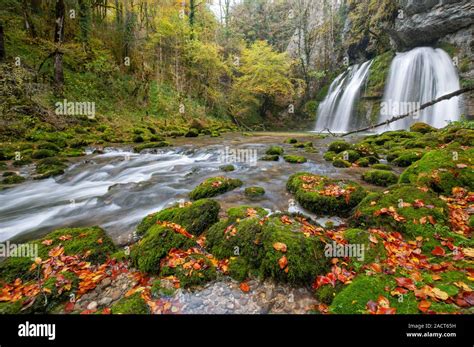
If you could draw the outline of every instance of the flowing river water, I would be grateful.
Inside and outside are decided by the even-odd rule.
[[[290,174],[300,171],[306,171],[338,178],[349,178],[360,182],[361,168],[337,169],[323,159],[326,146],[333,138],[320,139],[309,133],[293,134],[300,141],[312,141],[316,150],[313,154],[283,143],[291,134],[266,133],[249,136],[235,134],[226,134],[219,138],[177,139],[172,147],[135,153],[130,148],[120,147],[106,148],[103,154],[91,154],[76,159],[63,175],[45,180],[30,180],[16,187],[0,192],[0,241],[13,240],[18,242],[36,238],[57,228],[100,225],[119,246],[129,242],[134,229],[143,217],[187,197],[188,192],[208,177],[223,175],[240,179],[245,183],[240,189],[215,197],[221,204],[223,213],[229,207],[244,204],[263,207],[273,211],[286,211],[292,197],[286,190],[286,182]],[[236,284],[216,282],[210,285],[201,292],[193,293],[182,292],[176,297],[190,313],[202,312],[211,313],[236,312],[249,313],[266,311],[265,304],[258,304],[259,295],[266,297],[269,291],[275,297],[291,290],[303,290],[293,304],[299,307],[298,301],[308,301],[311,296],[302,289],[294,289],[262,283],[257,285],[260,294],[241,299],[245,302],[232,300],[216,306],[214,310],[206,302],[226,300],[242,295]],[[286,154],[298,154],[306,156],[309,162],[302,164],[288,164],[281,159],[277,162],[263,161],[233,163],[236,171],[225,173],[221,171],[223,150],[255,149],[259,159],[268,147],[268,145],[283,145]],[[243,192],[246,186],[262,186],[267,193],[257,201],[248,199]],[[312,215],[324,224],[327,217]],[[298,308],[291,308],[290,312],[297,312]]]

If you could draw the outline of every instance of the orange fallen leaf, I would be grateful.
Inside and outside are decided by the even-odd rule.
[[[277,242],[273,244],[273,248],[278,251],[280,251],[284,253],[287,252],[287,245],[285,243]]]
[[[287,265],[288,264],[288,260],[287,260],[286,256],[282,256],[278,261],[278,263],[280,267],[280,269],[284,269]]]
[[[436,246],[431,253],[432,254],[436,256],[445,256],[445,251],[442,247],[438,246]]]
[[[244,282],[240,283],[240,286],[239,286],[242,291],[246,293],[250,291],[250,287],[249,286],[246,282]]]
[[[422,300],[418,305],[418,309],[422,312],[427,312],[430,306],[431,306],[431,302],[426,300]]]

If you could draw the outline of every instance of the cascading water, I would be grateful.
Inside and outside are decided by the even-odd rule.
[[[348,70],[340,75],[334,80],[329,89],[328,94],[318,107],[317,116],[316,131],[324,131],[328,129],[332,132],[347,132],[353,124],[353,116],[355,112],[355,105],[359,98],[361,88],[363,87],[369,72],[372,61],[368,61],[360,65],[351,66]]]
[[[398,53],[391,64],[388,81],[385,91],[380,117],[380,123],[394,116],[404,114],[417,108],[423,104],[446,94],[460,89],[459,79],[452,61],[447,53],[440,49],[435,49],[428,47],[419,47],[405,53]],[[454,97],[420,111],[413,117],[408,117],[379,128],[379,131],[406,129],[414,122],[424,122],[438,128],[444,127],[448,122],[458,120],[462,111],[459,105],[460,97]]]

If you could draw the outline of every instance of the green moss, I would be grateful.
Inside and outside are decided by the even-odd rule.
[[[272,146],[268,148],[265,153],[267,155],[282,155],[284,153],[284,149],[280,146]]]
[[[155,224],[147,231],[143,239],[142,239],[132,247],[130,257],[133,265],[137,267],[140,271],[150,273],[158,273],[160,268],[160,262],[168,253],[172,248],[179,248],[187,249],[195,245],[195,240],[192,238],[188,238],[181,234],[170,228]]]
[[[265,155],[261,157],[260,160],[265,161],[278,161],[279,159],[279,155]]]
[[[199,264],[200,268],[198,269],[192,268],[185,268],[185,266],[180,266],[172,267],[165,265],[161,267],[161,276],[176,276],[180,281],[180,287],[185,288],[189,288],[202,285],[217,278],[216,268],[206,256],[201,254],[190,254],[183,259],[185,265],[186,263]]]
[[[380,186],[388,186],[397,183],[398,179],[398,176],[392,172],[384,170],[380,170],[374,169],[375,170],[370,170],[365,172],[362,176],[363,180],[369,183]]]
[[[325,273],[328,269],[329,260],[324,253],[324,244],[319,237],[313,236],[308,237],[301,232],[302,225],[295,221],[290,225],[282,223],[281,219],[276,216],[270,217],[264,225],[264,231],[262,235],[263,251],[262,259],[260,269],[260,275],[264,278],[269,277],[279,282],[288,282],[294,284],[307,284],[312,282],[316,276]],[[283,243],[288,247],[286,252],[279,251],[274,248],[274,244],[278,242]],[[281,267],[279,261],[282,257],[286,257],[287,261],[287,267]]]
[[[235,166],[231,164],[227,165],[224,165],[220,167],[220,170],[226,172],[231,172],[235,170]]]
[[[337,294],[329,308],[329,312],[337,314],[354,314],[367,313],[366,305],[371,300],[376,302],[379,296],[383,296],[389,300],[390,306],[396,308],[398,314],[410,314],[418,313],[417,302],[412,292],[404,296],[401,302],[398,297],[393,297],[384,289],[388,288],[393,289],[396,284],[394,280],[391,276],[374,276],[358,275],[350,284],[343,288],[341,292]]]
[[[2,181],[3,184],[9,184],[7,185],[14,184],[18,184],[23,182],[26,180],[25,177],[18,175],[15,174],[4,178]]]
[[[40,149],[32,152],[31,157],[34,159],[39,159],[51,157],[55,156],[55,152],[50,150],[44,149]]]
[[[348,143],[344,141],[335,141],[330,144],[328,150],[336,153],[336,154],[346,150],[349,150],[351,147],[352,146]]]
[[[336,158],[335,158],[332,164],[333,164],[334,167],[343,168],[348,168],[352,166],[352,164],[348,161],[342,159]]]
[[[401,232],[411,237],[415,237],[420,235],[432,238],[433,232],[444,233],[440,227],[448,225],[447,207],[445,203],[441,200],[431,191],[424,191],[415,186],[406,184],[392,186],[384,192],[369,194],[357,207],[352,219],[355,224],[359,226],[370,227],[382,227],[392,230]],[[396,221],[390,214],[385,214],[375,215],[376,212],[384,208],[393,208],[405,221]],[[436,225],[432,225],[428,220],[425,224],[420,223],[420,218],[431,216],[436,220]],[[424,207],[416,207],[412,205],[416,201],[423,202]]]
[[[364,142],[360,142],[352,146],[353,150],[354,150],[360,155],[358,156],[365,157],[372,156],[377,157],[377,153],[375,147],[368,143]]]
[[[330,305],[334,299],[334,298],[338,292],[339,293],[344,287],[342,283],[338,282],[337,282],[335,286],[329,285],[324,285],[317,289],[315,293],[315,295],[318,301],[327,305]]]
[[[33,161],[31,159],[27,157],[23,157],[22,159],[16,160],[13,161],[13,166],[15,167],[19,167],[31,164]]]
[[[287,188],[290,192],[295,194],[296,200],[305,208],[317,214],[338,215],[343,215],[348,213],[365,197],[366,193],[364,189],[358,184],[354,182],[345,180],[333,180],[323,176],[315,175],[311,173],[302,172],[294,174],[290,177],[287,183]],[[339,188],[339,193],[335,195],[325,194],[326,189]]]
[[[67,166],[64,162],[58,159],[54,158],[46,158],[39,161],[36,166],[36,173],[42,176],[39,177],[42,178],[46,178],[54,176],[64,174],[64,169],[68,167]]]
[[[340,159],[353,163],[359,159],[360,158],[360,154],[357,151],[353,150],[346,150],[339,153],[335,156],[334,160],[339,159]]]
[[[259,207],[255,207],[246,205],[242,205],[242,206],[233,207],[228,209],[227,211],[227,215],[229,219],[230,222],[234,222],[238,219],[243,219],[248,217],[251,216],[256,213],[257,217],[262,218],[268,215],[268,211],[263,208]]]
[[[372,63],[370,67],[369,74],[367,81],[367,85],[366,94],[370,96],[381,96],[383,93],[390,66],[392,60],[394,55],[393,51],[388,51],[384,53],[376,56]]]
[[[358,159],[358,160],[354,163],[360,167],[368,167],[370,164],[369,159],[363,157],[363,158]]]
[[[22,309],[24,300],[17,300],[19,301],[11,302],[0,302],[0,314],[20,314]]]
[[[363,265],[370,264],[376,262],[378,262],[386,257],[385,251],[382,240],[378,236],[372,235],[380,242],[376,243],[371,242],[369,238],[370,234],[367,230],[361,229],[347,229],[344,233],[344,238],[348,244],[355,245],[363,245],[364,247],[363,258],[355,257],[351,257],[350,262],[351,266],[353,266],[356,271],[359,271]]]
[[[50,150],[55,152],[59,152],[61,150],[60,147],[53,143],[49,142],[42,142],[37,145],[37,149],[41,149]]]
[[[296,155],[287,155],[283,156],[283,158],[286,162],[294,164],[299,164],[304,163],[308,160],[305,157]]]
[[[327,161],[333,161],[336,155],[336,153],[332,151],[327,151],[323,156],[323,158]]]
[[[245,188],[245,190],[244,192],[247,197],[252,198],[257,198],[262,196],[266,193],[265,192],[264,188],[256,186],[255,187],[251,187]]]
[[[199,132],[198,130],[194,128],[191,128],[186,132],[185,137],[191,138],[192,137],[197,137],[199,136]]]
[[[244,257],[236,256],[238,257],[231,257],[229,261],[229,276],[233,278],[235,280],[241,282],[245,281],[249,276],[249,275],[252,271],[252,269],[247,261]]]
[[[418,185],[423,185],[429,187],[435,191],[446,194],[450,194],[453,187],[462,186],[474,191],[474,172],[472,169],[474,154],[474,148],[462,149],[453,145],[452,147],[428,152],[424,155],[422,159],[413,164],[404,171],[400,177],[400,183],[412,183]]]
[[[156,142],[152,142],[146,143],[140,145],[136,145],[134,148],[134,151],[138,153],[146,149],[150,149],[167,147],[170,146],[170,143],[166,141],[160,141]],[[138,141],[133,141],[136,142]]]
[[[195,200],[212,197],[222,194],[235,189],[239,187],[244,183],[238,179],[233,179],[221,176],[217,177],[210,178],[206,180],[200,184],[189,193],[190,200]]]
[[[101,263],[105,261],[108,255],[116,251],[116,248],[112,241],[106,234],[104,230],[98,227],[90,227],[88,228],[68,228],[60,229],[48,234],[41,239],[29,242],[29,244],[36,245],[38,252],[38,257],[45,259],[49,257],[48,252],[53,248],[61,244],[64,248],[65,255],[72,255],[89,253],[87,260],[96,263]],[[0,263],[0,278],[9,282],[17,278],[28,279],[33,277],[34,273],[30,272],[29,269],[33,261],[32,259],[21,257],[11,257]],[[64,241],[60,240],[60,236],[70,235],[71,239]],[[50,246],[41,243],[46,240],[53,240]]]
[[[194,235],[199,235],[213,224],[217,222],[220,209],[220,205],[217,201],[208,199],[203,199],[195,201],[190,205],[182,207],[176,205],[158,212],[146,216],[137,227],[137,235],[144,235],[150,227],[156,224],[157,221],[166,221],[178,224],[186,229],[190,233]]]
[[[411,165],[413,163],[419,160],[423,155],[422,153],[415,151],[402,151],[398,156],[397,158],[392,161],[393,164],[398,166],[401,167],[407,167]]]
[[[170,297],[174,295],[176,289],[163,286],[161,279],[157,279],[155,280],[154,280],[150,289],[152,295],[157,298],[166,297]]]
[[[287,139],[283,142],[290,144],[296,144],[298,142],[297,139],[293,138],[289,138]]]
[[[111,314],[149,314],[150,310],[147,304],[143,298],[142,298],[140,293],[136,293],[126,297],[122,298],[111,306]]]
[[[391,171],[392,169],[393,168],[389,165],[385,164],[374,164],[373,166],[372,164],[372,169],[378,170],[382,170]]]

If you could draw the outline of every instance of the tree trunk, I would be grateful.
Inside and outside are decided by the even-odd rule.
[[[30,34],[32,38],[36,38],[36,36],[37,36],[35,27],[31,19],[30,8],[29,3],[28,5],[28,0],[23,0],[22,3],[23,14],[24,20],[25,28]]]
[[[57,90],[61,90],[64,83],[63,64],[63,53],[60,51],[60,47],[64,39],[65,6],[64,0],[56,0],[56,9],[55,18],[56,16],[55,27],[54,40],[56,47],[54,61],[54,78],[55,86]]]

